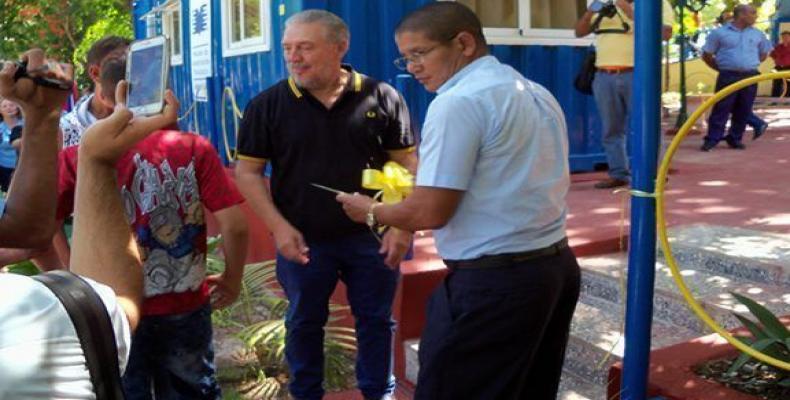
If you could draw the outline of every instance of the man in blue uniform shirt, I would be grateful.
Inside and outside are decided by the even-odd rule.
[[[719,72],[715,88],[717,92],[733,83],[759,74],[758,68],[760,64],[768,55],[772,49],[771,43],[762,32],[752,27],[756,21],[757,15],[755,8],[747,4],[740,4],[734,8],[732,21],[715,30],[709,35],[703,48],[703,60],[710,67]],[[745,149],[742,138],[747,120],[752,113],[752,107],[757,91],[757,85],[751,85],[728,96],[714,106],[708,121],[708,132],[700,149],[705,152],[711,151],[722,139],[733,149]],[[731,115],[731,123],[728,133],[724,135],[725,127]]]
[[[569,185],[567,130],[564,115],[552,94],[489,54],[479,19],[467,7],[455,2],[434,2],[413,12],[399,24],[394,36],[402,56],[395,64],[408,70],[428,91],[438,93],[428,109],[422,135],[415,191],[400,204],[386,205],[360,194],[341,194],[337,198],[353,221],[387,225],[411,231],[433,229],[437,249],[451,271],[431,296],[420,346],[420,367],[415,400],[467,399],[555,399],[572,315],[579,295],[579,266],[566,241],[565,224],[567,212],[565,198]]]

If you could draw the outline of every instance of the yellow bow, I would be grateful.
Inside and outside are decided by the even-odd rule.
[[[363,170],[362,179],[362,186],[367,189],[380,190],[376,197],[380,196],[383,203],[390,204],[399,202],[411,193],[413,188],[413,177],[408,170],[396,162],[392,161],[388,161],[383,167],[381,171],[374,169],[367,169]]]

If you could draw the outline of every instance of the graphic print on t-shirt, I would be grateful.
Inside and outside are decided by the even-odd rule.
[[[205,276],[205,245],[197,242],[202,239],[205,228],[203,207],[200,200],[196,176],[194,159],[186,166],[180,167],[174,172],[169,162],[165,158],[158,166],[142,158],[140,154],[135,154],[133,158],[135,169],[131,187],[123,186],[122,193],[127,217],[134,228],[144,263],[145,298],[170,293],[180,293],[198,290]]]

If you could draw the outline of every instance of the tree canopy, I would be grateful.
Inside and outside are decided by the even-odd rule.
[[[131,2],[126,0],[0,0],[0,59],[17,59],[22,52],[32,47],[42,48],[51,56],[61,61],[74,64],[77,70],[81,71],[87,49],[92,42],[108,34],[113,34],[128,37],[132,36]]]

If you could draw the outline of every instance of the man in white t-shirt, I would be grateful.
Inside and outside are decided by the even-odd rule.
[[[115,182],[115,161],[135,143],[150,133],[175,122],[178,107],[172,93],[168,93],[164,114],[148,118],[133,118],[125,106],[126,83],[118,84],[118,103],[112,115],[94,125],[84,133],[80,154],[71,263],[71,271],[85,278],[104,302],[113,325],[121,369],[126,365],[131,333],[139,321],[142,281],[140,258],[130,229],[124,218],[123,207]],[[28,277],[0,273],[0,400],[49,399],[53,398],[96,399],[80,343],[70,318],[54,294],[42,284]],[[8,62],[0,72],[0,96],[13,99],[20,104],[27,118],[22,153],[0,223],[0,247],[39,247],[47,244],[55,228],[56,172],[59,109],[69,92],[42,86],[27,78],[14,79],[18,67]],[[65,74],[46,62],[42,50],[31,50],[22,57],[28,62],[28,76],[66,80]]]

